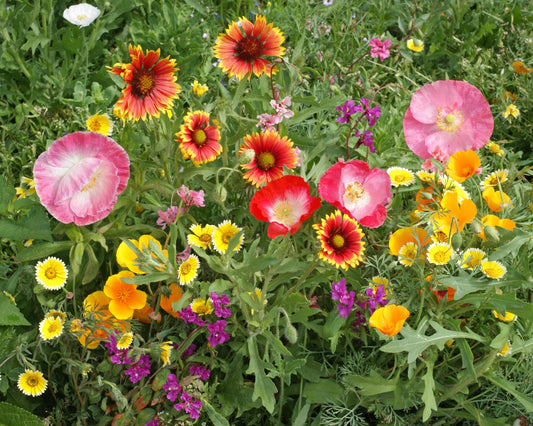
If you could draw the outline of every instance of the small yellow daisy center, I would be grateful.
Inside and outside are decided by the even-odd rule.
[[[91,120],[89,124],[89,129],[94,132],[98,132],[101,130],[102,126],[100,121],[98,118],[94,118],[96,119]]]
[[[446,251],[445,251],[440,250],[433,253],[434,260],[439,263],[446,263],[448,260],[448,255]]]
[[[142,69],[135,72],[132,79],[132,94],[136,97],[143,97],[150,94],[155,86],[156,79],[154,73],[150,70]]]
[[[275,159],[274,155],[270,152],[261,152],[261,153],[257,155],[257,164],[260,169],[264,171],[268,171],[275,163]]]
[[[338,250],[342,248],[343,248],[345,241],[344,237],[338,234],[336,234],[330,239],[330,243],[333,249]]]
[[[358,182],[354,182],[349,184],[348,184],[345,189],[345,199],[352,203],[355,203],[365,197],[365,190],[362,185]]]
[[[209,307],[205,304],[201,305],[196,306],[196,313],[200,315],[204,315],[209,312]]]
[[[242,60],[248,62],[252,62],[260,58],[263,51],[263,45],[261,41],[255,37],[250,36],[246,36],[238,42],[235,48],[236,55]]]
[[[231,239],[234,235],[235,234],[227,232],[223,234],[222,239],[222,240],[224,244],[228,244]]]
[[[181,268],[181,273],[185,275],[190,273],[191,269],[191,267],[190,263],[184,263]]]
[[[290,225],[294,224],[295,220],[295,216],[293,208],[289,203],[284,201],[279,203],[274,209],[273,216],[274,220],[284,225]]]
[[[47,268],[45,272],[45,276],[49,279],[53,279],[56,278],[57,274],[57,273],[55,269],[56,268],[51,267]]]
[[[461,126],[464,120],[462,112],[458,110],[454,110],[449,112],[451,108],[446,107],[442,108],[439,108],[436,120],[438,127],[442,130],[448,132],[456,132]]]
[[[200,146],[204,145],[207,139],[207,136],[204,130],[200,129],[198,129],[194,131],[192,138],[193,142],[198,146]]]
[[[39,383],[38,377],[34,376],[29,376],[27,380],[27,385],[31,387],[36,387]]]
[[[206,233],[204,234],[202,234],[199,238],[199,240],[206,243],[211,242],[211,235]]]

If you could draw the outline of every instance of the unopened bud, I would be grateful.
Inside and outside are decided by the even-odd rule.
[[[284,333],[285,337],[289,343],[294,344],[296,343],[298,338],[298,334],[296,328],[291,324],[289,324],[286,328]]]
[[[224,186],[221,185],[217,185],[214,190],[212,194],[213,199],[217,202],[221,204],[222,202],[223,204],[227,197],[227,191]]]
[[[481,222],[479,220],[475,219],[471,222],[470,227],[471,229],[474,234],[480,234],[483,230],[483,226]]]
[[[255,156],[255,151],[252,149],[245,149],[240,153],[239,164],[244,165],[250,163],[254,160]]]
[[[461,234],[459,233],[455,233],[451,238],[451,244],[454,250],[459,250],[461,246],[463,240]]]
[[[487,241],[494,242],[498,242],[500,238],[499,233],[493,226],[488,225],[484,227],[485,236],[487,239]]]

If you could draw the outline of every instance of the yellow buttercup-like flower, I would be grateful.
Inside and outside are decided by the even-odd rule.
[[[395,187],[404,186],[409,186],[415,182],[414,175],[410,170],[400,167],[391,167],[386,170],[391,180],[391,185]]]
[[[407,42],[407,48],[415,52],[420,52],[423,50],[424,44],[423,42],[417,39],[409,39]]]
[[[204,249],[204,250],[210,247],[212,240],[212,236],[215,226],[211,225],[207,225],[203,226],[195,224],[190,227],[190,229],[193,233],[188,235],[187,238],[188,244],[192,246],[196,246]]]
[[[36,370],[27,369],[25,372],[19,375],[17,386],[22,393],[28,396],[33,396],[33,397],[42,395],[45,391],[47,387],[47,380],[43,378],[43,374],[40,371]]]
[[[88,130],[94,132],[102,134],[106,136],[111,136],[113,128],[113,123],[107,114],[95,114],[88,119],[86,123]]]
[[[504,113],[503,112],[503,117],[510,119],[508,120],[510,121],[511,120],[510,116],[511,116],[517,119],[520,114],[520,112],[518,108],[513,104],[509,104],[506,109]]]
[[[505,311],[505,314],[503,315],[498,312],[495,310],[493,310],[493,313],[495,317],[505,322],[510,322],[516,320],[516,315],[510,312]]]
[[[54,257],[48,257],[46,260],[38,262],[36,266],[36,278],[38,283],[48,290],[57,290],[62,288],[66,283],[68,276],[68,271],[63,261]]]
[[[63,332],[63,323],[61,319],[57,317],[50,317],[44,319],[40,322],[39,327],[40,337],[44,340],[52,340],[58,338]]]
[[[52,318],[56,318],[60,320],[62,324],[65,322],[67,316],[64,312],[55,310],[51,310],[45,315],[45,319]]]
[[[209,89],[209,88],[207,85],[201,84],[197,81],[195,79],[194,82],[192,84],[192,90],[195,95],[200,96],[201,96],[206,93]]]
[[[509,342],[506,342],[502,348],[497,354],[499,356],[507,356],[507,355],[511,354],[511,346],[510,348]]]
[[[493,154],[495,154],[499,156],[503,156],[505,152],[503,151],[505,150],[501,149],[500,145],[495,143],[491,141],[490,141],[484,146]]]
[[[160,344],[160,351],[161,349],[160,357],[163,362],[163,365],[169,365],[170,363],[170,358],[173,346],[173,344],[171,341],[167,341]]]
[[[497,261],[490,261],[486,260],[481,263],[481,271],[488,277],[494,279],[500,279],[505,275],[507,271],[506,267]]]
[[[446,243],[433,243],[428,247],[427,252],[427,258],[430,263],[437,265],[444,265],[448,263],[451,259],[453,257],[454,253],[453,249]]]

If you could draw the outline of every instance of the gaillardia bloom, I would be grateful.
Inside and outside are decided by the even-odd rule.
[[[147,115],[150,119],[152,116],[159,117],[160,112],[165,112],[170,115],[170,109],[173,105],[173,99],[177,99],[182,87],[176,83],[176,77],[174,73],[178,70],[174,59],[165,58],[160,60],[160,48],[156,51],[148,50],[145,56],[141,46],[133,46],[129,44],[129,53],[132,63],[117,63],[112,67],[108,67],[110,72],[122,77],[126,86],[123,90],[121,98],[117,101],[116,105],[121,112],[122,118],[135,121],[140,119],[145,120]]]
[[[129,168],[129,158],[125,150],[112,139],[101,134],[90,132],[76,132],[67,135],[57,140],[44,152],[37,158],[33,170],[36,191],[43,206],[59,221],[65,223],[73,222],[79,226],[88,225],[106,217],[115,205],[118,195],[126,188],[130,173]]]
[[[409,148],[417,155],[423,159],[434,158],[444,163],[456,151],[477,150],[484,146],[489,140],[493,130],[494,123],[489,104],[479,90],[468,82],[451,80],[441,81],[427,84],[414,93],[409,107],[404,116],[403,125],[406,142]]]
[[[147,295],[145,292],[138,290],[136,284],[129,284],[123,281],[122,278],[133,278],[134,274],[129,271],[122,271],[117,274],[111,275],[107,280],[103,290],[106,296],[110,298],[109,305],[109,311],[118,319],[130,319],[133,315],[134,309],[142,309],[146,304]]]
[[[220,134],[216,125],[209,125],[209,113],[202,111],[194,111],[187,114],[184,118],[184,124],[181,125],[180,130],[176,135],[180,149],[185,159],[190,159],[196,164],[206,163],[215,160],[222,151],[222,147],[218,142],[220,138]]]
[[[377,329],[382,333],[392,337],[398,334],[407,318],[409,317],[410,313],[406,308],[400,305],[389,304],[385,306],[378,308],[372,315],[369,320],[369,325]]]
[[[320,207],[322,200],[318,197],[311,197],[309,184],[300,177],[288,175],[270,182],[264,187],[254,194],[250,203],[250,212],[256,219],[269,222],[268,235],[271,238],[289,233],[294,234],[300,227],[302,222],[308,219],[314,211]]]
[[[252,72],[259,78],[263,73],[272,70],[272,64],[269,60],[265,59],[266,56],[281,57],[285,53],[285,48],[281,46],[285,39],[281,31],[271,23],[267,25],[266,20],[264,16],[257,16],[253,25],[249,20],[244,17],[240,18],[238,22],[234,22],[226,29],[226,33],[220,33],[214,47],[215,57],[221,60],[218,66],[231,78],[233,76],[240,80],[248,74],[248,79],[250,79]]]
[[[370,169],[366,162],[359,160],[354,160],[347,162],[340,160],[328,169],[320,179],[318,186],[318,192],[323,199],[358,221],[361,225],[371,228],[375,228],[381,226],[385,220],[387,214],[385,205],[389,203],[391,196],[391,180],[387,172],[376,168]]]
[[[28,396],[39,396],[43,394],[47,388],[47,380],[43,378],[43,374],[39,371],[29,369],[19,375],[18,382],[17,384],[20,391],[24,394]]]
[[[63,261],[54,257],[49,257],[43,261],[38,262],[36,266],[36,278],[38,283],[48,290],[57,290],[63,288],[68,278],[68,271]]]
[[[245,179],[257,187],[279,178],[283,175],[283,167],[290,169],[295,168],[298,160],[292,141],[286,137],[280,138],[279,134],[275,131],[268,131],[260,134],[253,133],[244,137],[244,144],[240,146],[238,155],[249,154],[252,150],[254,154],[251,162],[240,165],[243,169],[248,170],[244,175]]]
[[[364,234],[355,220],[337,210],[337,211],[329,215],[322,219],[320,224],[312,225],[317,232],[319,240],[321,244],[321,249],[317,256],[329,263],[347,270],[349,266],[356,267],[362,260],[362,255],[364,251],[364,241],[362,241]]]

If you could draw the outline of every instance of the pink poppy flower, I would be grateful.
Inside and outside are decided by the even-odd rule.
[[[279,235],[284,235],[288,233],[294,234],[300,227],[302,222],[308,219],[314,211],[320,207],[322,200],[318,197],[311,197],[309,184],[300,177],[291,175],[287,175],[270,182],[253,196],[250,205],[250,212],[257,219],[263,221],[270,222],[267,232],[270,238],[274,238]]]
[[[425,85],[413,94],[410,105],[405,114],[403,124],[406,143],[413,152],[424,160],[433,158],[445,163],[451,155],[458,151],[477,150],[484,146],[489,140],[493,130],[494,123],[489,104],[479,90],[469,83],[462,81],[447,80],[439,81]]]
[[[371,228],[381,227],[386,218],[386,206],[389,202],[391,197],[391,181],[387,172],[376,168],[370,169],[366,162],[359,160],[354,160],[347,162],[340,158],[338,162],[329,168],[320,179],[318,187],[319,194],[325,201],[330,203],[357,221],[362,225]]]
[[[101,134],[90,132],[76,132],[67,135],[55,141],[50,147],[37,158],[33,171],[36,191],[42,204],[54,218],[64,223],[74,223],[79,226],[91,224],[107,216],[117,201],[117,196],[126,188],[130,173],[129,168],[129,158],[125,150],[112,139]]]

